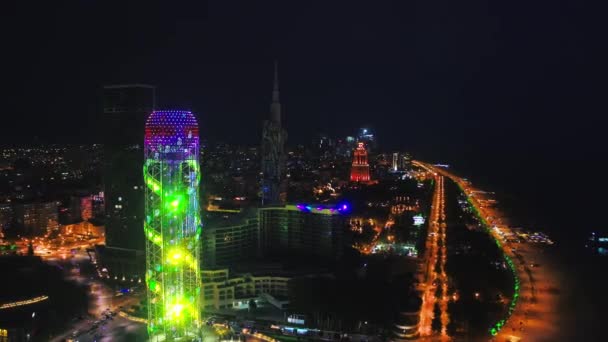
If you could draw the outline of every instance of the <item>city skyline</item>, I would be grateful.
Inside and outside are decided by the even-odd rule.
[[[608,163],[602,149],[602,131],[607,119],[597,111],[604,106],[598,88],[603,57],[597,46],[601,32],[586,24],[595,22],[600,11],[588,11],[579,5],[533,3],[524,12],[517,3],[471,4],[451,8],[446,1],[438,6],[451,11],[450,21],[425,2],[366,6],[334,4],[291,8],[282,2],[235,6],[220,1],[179,6],[154,4],[113,7],[112,1],[59,5],[48,3],[31,8],[24,4],[14,4],[2,13],[6,33],[32,19],[37,24],[16,33],[5,42],[12,53],[0,56],[7,68],[4,110],[10,113],[0,127],[0,144],[65,142],[82,143],[103,142],[100,93],[104,85],[142,83],[157,85],[157,108],[185,108],[197,113],[203,136],[211,141],[257,146],[271,96],[268,89],[274,59],[281,62],[282,99],[285,129],[291,131],[288,146],[308,143],[311,135],[348,136],[360,126],[371,125],[384,148],[408,151],[426,160],[435,160],[455,166],[496,190],[510,189],[521,199],[543,197],[540,225],[559,226],[562,231],[584,219],[583,226],[593,226],[598,218],[554,218],[551,209],[567,210],[569,206],[551,191],[552,184],[577,172],[577,164],[588,162]],[[552,174],[532,182],[520,164],[538,168],[548,165],[563,165]],[[590,196],[584,188],[573,188],[575,198]],[[487,175],[498,173],[499,182],[493,182]],[[226,124],[225,117],[233,118],[239,125]],[[522,206],[523,210],[536,206],[531,201]],[[548,8],[553,9],[550,16],[540,15]],[[104,30],[107,18],[115,24]],[[594,213],[600,209],[593,200]]]
[[[3,120],[0,126],[0,269],[5,276],[0,285],[0,341],[221,341],[356,340],[398,342],[417,340],[600,341],[605,317],[600,314],[608,302],[602,277],[608,261],[608,227],[603,216],[607,183],[601,180],[601,167],[608,164],[603,132],[608,125],[602,88],[606,56],[602,11],[582,2],[477,2],[295,3],[273,0],[264,3],[213,0],[183,4],[148,1],[140,3],[109,0],[60,3],[10,3],[0,15],[4,46]]]

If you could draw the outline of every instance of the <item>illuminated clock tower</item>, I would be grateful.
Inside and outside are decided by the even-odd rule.
[[[354,151],[350,180],[354,182],[366,182],[370,180],[370,177],[367,151],[363,142],[359,142],[357,147]]]

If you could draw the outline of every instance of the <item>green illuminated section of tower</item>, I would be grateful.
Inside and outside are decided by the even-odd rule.
[[[148,298],[148,334],[151,341],[190,340],[200,336],[200,292],[201,288],[200,269],[200,247],[201,225],[199,206],[199,189],[200,177],[198,124],[192,113],[185,111],[155,111],[149,116],[146,126],[144,150],[145,158],[143,169],[144,182],[146,186],[144,231],[146,238],[146,279]]]

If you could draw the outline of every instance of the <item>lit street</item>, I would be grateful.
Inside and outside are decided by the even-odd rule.
[[[432,322],[434,318],[434,310],[436,303],[439,303],[441,315],[441,334],[442,338],[447,338],[447,325],[449,321],[447,310],[448,297],[447,292],[447,276],[445,272],[446,255],[446,245],[445,200],[444,177],[436,174],[435,179],[435,188],[433,198],[427,243],[423,270],[424,274],[421,288],[423,292],[422,298],[423,302],[420,314],[419,332],[421,337],[427,337],[432,335]],[[443,295],[440,299],[436,297],[437,286],[441,286]]]
[[[81,275],[79,271],[80,266],[90,262],[85,252],[79,252],[71,260],[50,261],[67,268],[74,266],[68,278],[79,283],[87,284],[90,289],[90,295],[91,301],[89,305],[89,315],[85,316],[81,319],[74,322],[64,333],[54,337],[51,341],[61,342],[67,339],[72,339],[80,341],[122,341],[128,336],[131,338],[137,337],[139,341],[144,341],[146,334],[144,324],[131,321],[116,314],[110,319],[104,319],[103,314],[108,310],[116,313],[122,308],[126,308],[139,302],[138,294],[118,296],[106,285],[97,279],[96,275]]]

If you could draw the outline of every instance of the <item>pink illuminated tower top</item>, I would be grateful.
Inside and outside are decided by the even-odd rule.
[[[149,117],[146,123],[145,130],[145,150],[157,152],[174,152],[178,149],[182,152],[186,152],[186,149],[194,151],[198,149],[199,135],[199,130],[197,121],[191,111],[154,111]]]

